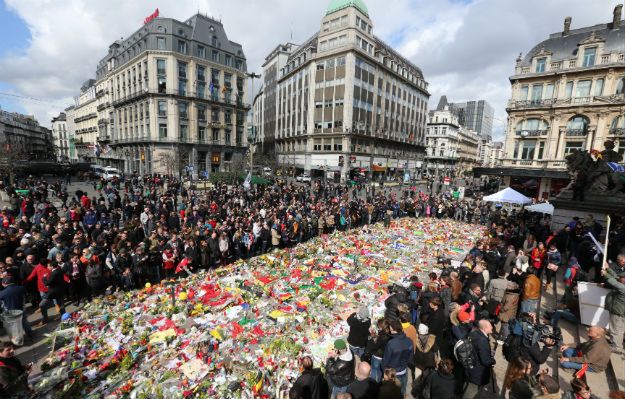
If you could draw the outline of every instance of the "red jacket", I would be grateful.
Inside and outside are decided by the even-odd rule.
[[[37,284],[39,292],[48,292],[48,288],[43,281],[45,277],[50,274],[50,270],[46,267],[40,264],[37,264],[29,276],[25,279],[24,283],[32,281],[36,276],[37,280]]]

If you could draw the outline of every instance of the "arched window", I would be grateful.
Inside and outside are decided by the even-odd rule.
[[[620,79],[617,85],[616,92],[615,94],[617,95],[621,95],[625,94],[625,77]]]
[[[610,130],[610,134],[614,134],[621,133],[625,132],[625,115],[621,115],[614,118],[611,124]]]
[[[549,129],[549,124],[542,119],[536,118],[529,118],[518,122],[516,127],[516,131],[518,135],[531,136],[546,134]]]
[[[586,135],[588,131],[589,120],[586,116],[580,115],[576,115],[569,120],[567,124],[567,135]]]

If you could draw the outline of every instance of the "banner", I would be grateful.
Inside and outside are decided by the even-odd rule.
[[[578,282],[578,289],[581,324],[589,326],[597,325],[608,329],[609,321],[609,313],[605,308],[605,298],[610,291],[611,290],[600,286],[598,284],[586,282]]]

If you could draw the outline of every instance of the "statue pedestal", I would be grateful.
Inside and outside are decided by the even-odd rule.
[[[551,227],[553,231],[558,231],[571,221],[574,216],[578,216],[582,222],[588,214],[592,214],[595,220],[602,225],[605,230],[606,224],[606,215],[615,214],[625,215],[625,196],[621,193],[617,194],[603,193],[590,193],[586,192],[584,196],[584,201],[573,200],[573,192],[569,188],[561,192],[556,199],[551,202],[554,206],[554,212]]]

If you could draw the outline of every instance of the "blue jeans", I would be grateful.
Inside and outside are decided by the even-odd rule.
[[[584,364],[575,362],[567,361],[563,361],[565,362],[560,362],[561,367],[568,369],[580,370],[583,366],[583,365]],[[563,356],[568,358],[577,356],[577,350],[574,348],[568,348],[563,352]],[[595,372],[589,366],[587,369],[588,372]]]
[[[522,313],[526,313],[524,312],[531,313],[535,313],[537,308],[538,302],[538,300],[530,299],[526,299],[521,302],[520,311]]]
[[[350,350],[354,356],[359,358],[359,360],[364,353],[365,349],[361,347],[352,346],[351,344],[348,344]]]
[[[372,355],[371,360],[371,367],[370,378],[374,380],[379,383],[382,379],[383,375],[383,371],[381,365],[382,359]]]
[[[342,387],[337,387],[335,386],[332,388],[331,399],[335,399],[338,394],[341,393],[345,393],[347,390],[348,386]]]
[[[409,370],[407,369],[406,368],[404,374],[398,375],[397,374],[397,379],[400,381],[401,385],[401,389],[402,395],[405,395],[406,391],[408,378],[408,374]]]
[[[562,318],[571,322],[575,324],[579,324],[579,320],[577,318],[571,311],[562,309],[559,309],[555,311],[551,317],[550,321],[552,326],[557,326],[558,324],[559,319]]]

